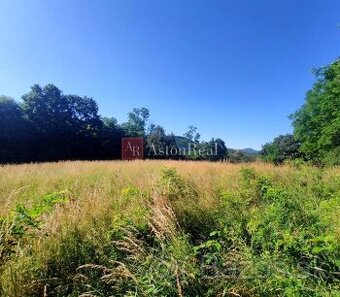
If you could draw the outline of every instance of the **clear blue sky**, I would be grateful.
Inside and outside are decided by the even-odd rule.
[[[266,1],[260,0],[208,1],[124,0],[116,1],[54,0],[28,1],[0,0],[0,93],[19,99],[35,82],[40,84],[53,83],[66,93],[92,96],[98,102],[100,113],[105,116],[114,116],[121,122],[126,120],[126,114],[134,107],[146,107],[150,109],[152,121],[165,127],[167,131],[182,135],[190,124],[197,126],[203,138],[220,137],[225,140],[228,146],[237,148],[252,147],[257,149],[278,135],[292,131],[288,115],[302,105],[305,93],[313,83],[311,68],[329,63],[340,55],[340,0],[322,0]]]

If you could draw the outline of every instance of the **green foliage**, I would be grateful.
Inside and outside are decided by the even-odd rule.
[[[244,151],[240,150],[228,149],[227,156],[226,154],[227,160],[231,163],[237,163],[254,162],[256,159],[258,155],[257,153],[248,153]]]
[[[254,168],[250,167],[243,167],[242,169],[241,167],[240,173],[242,180],[246,185],[250,185],[251,180],[254,180],[256,177],[256,172]]]
[[[195,143],[199,143],[200,135],[197,131],[197,127],[195,127],[191,125],[191,126],[188,127],[188,131],[186,133],[185,132],[183,136],[189,140],[191,142]]]
[[[0,96],[0,144],[0,163],[19,162],[26,161],[28,156],[25,156],[25,149],[30,148],[32,143],[32,130],[30,126],[26,124],[23,118],[23,113],[20,105],[11,98],[4,96]]]
[[[107,118],[102,118],[103,126],[100,134],[101,144],[101,155],[106,159],[117,159],[121,158],[121,138],[125,136],[125,132],[120,125],[118,125],[116,118]]]
[[[146,139],[145,150],[145,157],[153,159],[177,159],[180,157],[175,155],[174,156],[169,153],[173,150],[178,151],[178,148],[176,142],[175,136],[172,134],[166,135],[164,128],[158,125],[150,125]]]
[[[92,98],[73,95],[64,95],[55,85],[49,84],[42,88],[38,85],[32,86],[30,92],[22,96],[23,103],[22,107],[25,119],[34,127],[34,133],[38,140],[39,145],[35,146],[35,153],[39,155],[42,160],[49,160],[72,159],[77,155],[82,159],[86,158],[93,154],[98,142],[98,135],[102,125],[98,112],[98,108],[96,103]]]
[[[217,161],[221,161],[225,160],[228,154],[228,150],[223,140],[219,138],[215,139],[216,138],[212,138],[210,141],[194,142],[188,142],[188,146],[190,146],[190,152],[188,148],[185,158],[191,160]]]
[[[260,156],[262,160],[276,164],[282,164],[284,161],[291,160],[302,157],[302,155],[299,151],[300,145],[299,141],[295,140],[293,135],[287,134],[285,135],[281,135],[275,138],[273,142],[265,144],[260,152]]]
[[[185,181],[182,177],[178,175],[176,169],[172,168],[165,168],[167,167],[163,168],[162,173],[161,184],[163,188],[163,192],[167,194],[170,200],[171,201],[175,201],[188,196],[194,199],[196,197],[197,193],[194,188],[188,186]]]
[[[123,127],[126,131],[127,135],[131,137],[144,137],[146,133],[146,128],[147,122],[150,116],[150,112],[147,108],[141,107],[143,108],[134,108],[132,112],[128,113],[128,122],[122,124]]]
[[[0,138],[7,138],[11,136],[11,135],[15,133],[15,130],[19,128],[18,125],[20,120],[22,116],[22,112],[19,104],[15,102],[12,98],[4,96],[0,96],[0,122],[2,129],[0,130],[1,134]]]
[[[293,120],[294,132],[295,137],[301,141],[301,151],[310,159],[316,162],[338,163],[338,149],[340,145],[340,61],[339,59],[327,66],[312,70],[317,79],[311,90],[307,92],[305,103],[302,107],[291,116]]]
[[[334,218],[339,208],[334,199],[334,193],[326,196],[321,196],[314,192],[297,190],[294,186],[287,188],[280,185],[274,179],[267,176],[260,176],[253,170],[249,168],[242,168],[241,173],[244,188],[238,192],[224,192],[221,196],[224,202],[225,216],[220,218],[224,228],[211,233],[211,238],[194,248],[197,255],[204,263],[201,267],[206,277],[210,277],[209,285],[212,295],[216,295],[222,292],[233,292],[241,295],[278,296],[335,296],[339,293],[340,251],[340,241],[336,233],[339,229],[330,230],[329,226],[335,224],[339,227],[339,220]],[[314,188],[316,180],[309,176],[310,182],[305,186]],[[317,183],[318,187],[325,187],[321,179]],[[331,294],[327,288],[333,287]]]
[[[151,124],[147,130],[150,113],[148,109],[144,107],[134,109],[128,113],[128,121],[120,125],[115,118],[99,117],[97,104],[93,98],[65,94],[53,84],[48,84],[43,87],[35,84],[28,93],[22,96],[22,103],[17,103],[11,98],[4,96],[0,96],[0,163],[14,163],[44,161],[75,160],[121,159],[121,137],[142,137],[145,141],[145,157],[156,159],[183,159],[216,161],[225,159],[227,151],[224,141],[218,138],[207,142],[200,142],[200,136],[196,127],[190,126],[186,136],[185,142],[193,145],[193,154],[179,153],[178,137],[172,133],[166,134],[164,128],[158,125]]]
[[[153,179],[150,187],[140,187],[141,181],[139,175],[137,184],[132,183],[131,175],[115,192],[109,181],[110,194],[101,200],[92,195],[104,186],[96,179],[88,185],[91,193],[86,204],[82,198],[63,208],[64,203],[70,200],[71,192],[52,192],[34,200],[29,207],[20,204],[11,211],[10,218],[2,218],[0,228],[0,296],[7,296],[72,296],[272,296],[335,296],[339,295],[340,251],[340,180],[337,168],[314,168],[304,163],[296,167],[284,166],[264,171],[262,166],[238,167],[231,180],[226,181],[222,173],[220,182],[216,183],[216,171],[212,172],[209,186],[200,184],[203,179],[183,174],[173,168],[155,169],[162,174],[156,184]],[[56,212],[61,220],[51,231],[46,224]],[[226,164],[219,164],[219,170],[223,171]],[[97,207],[103,207],[102,211],[94,214]],[[61,216],[67,210],[71,212]]]
[[[340,146],[339,146],[335,148],[330,150],[330,151],[324,153],[323,157],[323,161],[325,164],[330,166],[333,165],[339,166],[340,164]]]
[[[211,154],[208,154],[206,158],[207,160],[212,161],[224,160],[227,156],[228,152],[228,150],[223,140],[219,138],[216,139],[212,138],[208,143],[207,147],[208,146],[207,150],[209,153],[209,150],[215,153]]]
[[[194,243],[208,236],[210,232],[216,228],[218,223],[216,220],[217,209],[218,205],[215,205],[215,207],[207,208],[199,204],[199,193],[195,184],[185,180],[179,175],[175,169],[171,168],[164,168],[162,174],[161,182],[160,183],[162,191],[169,199],[178,220],[179,224],[184,231],[188,231],[190,240],[191,239]]]
[[[40,228],[40,222],[39,217],[43,214],[50,212],[56,204],[64,203],[68,201],[69,194],[66,190],[62,192],[59,192],[47,194],[40,199],[33,207],[27,208],[22,205],[17,205],[8,217],[4,218],[0,218],[0,229],[1,233],[0,238],[0,266],[5,263],[14,252],[15,254],[17,246],[24,237],[32,234],[32,237]]]

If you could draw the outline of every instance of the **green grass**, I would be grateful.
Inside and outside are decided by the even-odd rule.
[[[0,168],[0,296],[211,296],[340,296],[340,168],[317,168],[300,165],[275,167],[267,164],[235,165],[219,163],[160,161],[137,161],[133,162],[70,162],[6,166]]]

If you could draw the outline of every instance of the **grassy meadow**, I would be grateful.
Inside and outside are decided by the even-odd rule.
[[[41,296],[267,296],[340,296],[340,167],[317,168],[300,165],[275,166],[262,163],[232,165],[224,163],[165,161],[142,161],[82,162],[67,162],[0,166],[0,296],[8,297]]]

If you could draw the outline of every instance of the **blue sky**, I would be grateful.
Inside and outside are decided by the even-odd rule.
[[[221,1],[157,0],[85,1],[53,0],[30,1],[0,0],[0,93],[19,99],[35,82],[40,84],[53,83],[66,93],[92,96],[98,103],[101,115],[116,117],[120,123],[126,120],[126,114],[134,107],[146,107],[150,109],[152,122],[164,126],[167,131],[182,135],[189,125],[197,126],[203,138],[220,137],[225,140],[228,146],[237,148],[252,147],[258,149],[277,135],[292,132],[290,121],[287,116],[303,104],[305,92],[310,88],[314,80],[310,70],[314,67],[327,64],[340,55],[340,1],[317,0],[273,1],[255,0]]]

